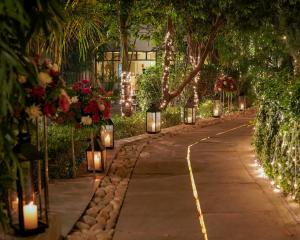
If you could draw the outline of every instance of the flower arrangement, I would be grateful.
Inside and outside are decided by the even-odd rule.
[[[222,74],[217,79],[214,86],[214,91],[217,92],[225,91],[226,92],[236,92],[237,90],[237,84],[235,80],[232,77],[226,76]]]
[[[98,124],[102,120],[110,117],[110,109],[111,107],[108,100],[112,93],[113,92],[106,92],[102,87],[98,88],[93,88],[90,81],[86,79],[75,82],[72,86],[71,97],[70,101],[71,101],[68,112],[61,112],[58,114],[57,121],[59,123],[74,123],[77,127],[84,126],[88,126],[94,124]]]
[[[24,105],[25,110],[26,118],[33,120],[42,115],[44,115],[50,118],[53,118],[57,112],[65,112],[69,111],[70,104],[70,100],[66,87],[64,80],[60,76],[59,68],[57,64],[52,64],[48,59],[42,60],[39,55],[34,58],[34,65],[37,71],[37,83],[33,84],[33,82],[28,80],[26,76],[18,76],[18,81],[23,88],[26,94],[24,99],[25,107]]]

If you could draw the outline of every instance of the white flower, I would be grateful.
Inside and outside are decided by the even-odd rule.
[[[26,108],[25,111],[28,114],[29,118],[29,119],[34,120],[38,117],[42,115],[42,112],[40,111],[40,107],[33,104],[32,106]]]
[[[92,118],[89,116],[82,116],[81,119],[81,123],[84,125],[91,125],[92,123]]]
[[[75,96],[71,98],[71,103],[77,103],[79,101],[78,96]]]
[[[44,87],[48,84],[52,82],[52,78],[51,77],[48,73],[44,72],[40,72],[38,75],[39,85],[43,87]]]
[[[19,75],[18,78],[18,82],[22,84],[26,83],[27,79],[26,76],[22,75]]]

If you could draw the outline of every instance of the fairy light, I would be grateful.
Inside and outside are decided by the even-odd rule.
[[[120,99],[121,109],[122,115],[124,115],[124,112],[128,111],[129,107],[130,109],[132,105],[131,88],[131,73],[126,71],[123,71],[121,75],[121,101]]]
[[[165,96],[167,96],[169,92],[169,86],[168,86],[170,71],[170,66],[172,59],[173,54],[172,49],[173,42],[171,33],[168,31],[165,37],[165,60],[163,64],[163,74],[162,78],[163,94]],[[167,103],[164,101],[165,102],[161,104],[161,107],[165,107]]]

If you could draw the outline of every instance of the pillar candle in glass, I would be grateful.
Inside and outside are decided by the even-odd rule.
[[[8,214],[11,225],[15,231],[16,235],[25,236],[30,236],[44,232],[48,225],[48,210],[45,206],[47,194],[45,194],[45,186],[43,180],[45,177],[45,173],[44,168],[38,168],[38,162],[41,161],[41,155],[36,148],[33,144],[32,146],[29,131],[25,132],[20,132],[18,138],[18,142],[14,149],[14,151],[18,158],[20,166],[17,170],[17,179],[15,183],[15,191],[8,191]],[[41,178],[36,177],[40,174]]]
[[[147,133],[152,133],[150,134],[159,133],[161,130],[161,113],[159,109],[156,105],[153,105],[147,110],[146,115],[146,129]]]
[[[100,134],[102,142],[106,148],[113,149],[114,147],[114,125],[111,119],[107,119],[106,121],[105,119],[105,123],[102,127],[101,125]]]

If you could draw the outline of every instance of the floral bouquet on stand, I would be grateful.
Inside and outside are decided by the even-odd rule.
[[[232,101],[233,93],[237,91],[237,82],[231,77],[221,74],[217,79],[214,86],[214,91],[220,95],[220,99],[222,102],[224,108],[225,102],[225,96],[227,97],[228,103],[228,111],[231,111],[232,107]]]
[[[105,92],[103,88],[93,88],[90,81],[86,79],[75,82],[72,86],[72,89],[70,89],[70,99],[71,103],[68,112],[59,112],[57,115],[56,120],[58,124],[69,124],[73,125],[71,136],[72,148],[72,162],[73,168],[72,170],[74,178],[76,175],[76,161],[75,157],[74,128],[87,127],[91,129],[90,134],[90,139],[92,146],[93,144],[94,134],[95,128],[99,128],[101,124],[105,122],[105,119],[109,118],[110,114],[110,108],[109,99],[112,93],[110,92]]]
[[[25,114],[27,119],[34,121],[39,117],[43,115],[49,117],[50,119],[54,118],[57,112],[68,112],[70,105],[70,100],[64,80],[60,76],[59,68],[57,64],[53,64],[47,59],[43,60],[37,55],[34,60],[34,64],[37,71],[37,75],[38,79],[37,84],[32,84],[32,81],[27,81],[26,76],[18,76],[18,80],[21,86],[26,93],[24,101],[25,105]]]

